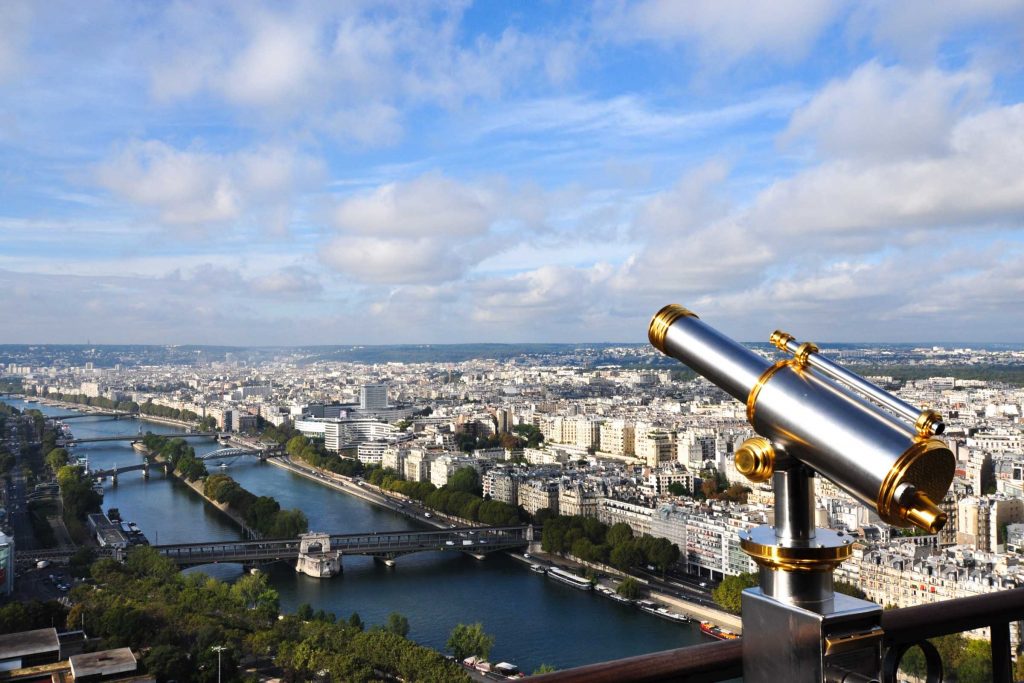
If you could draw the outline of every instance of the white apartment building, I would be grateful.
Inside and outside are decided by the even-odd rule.
[[[600,427],[600,443],[602,452],[613,456],[633,456],[635,452],[635,431],[633,423],[623,420],[613,420],[603,423]]]
[[[651,521],[655,510],[647,506],[606,497],[598,499],[597,512],[597,517],[599,521],[610,526],[619,523],[625,523],[631,528],[635,536],[641,536],[645,534],[651,534]]]

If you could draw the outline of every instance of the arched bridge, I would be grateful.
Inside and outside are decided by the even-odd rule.
[[[197,457],[197,459],[204,461],[209,461],[232,458],[250,455],[259,457],[263,460],[266,456],[263,451],[249,448],[239,447],[230,447],[216,450]]]
[[[126,435],[95,437],[65,439],[64,444],[76,444],[102,442],[125,441],[133,442],[142,440],[146,435],[140,434],[136,435]],[[166,435],[175,438],[188,439],[197,438],[208,438],[215,439],[219,437],[219,433],[215,432],[197,432],[193,433]]]
[[[371,556],[390,562],[401,555],[431,551],[454,551],[480,556],[493,552],[527,545],[534,540],[534,526],[470,527],[440,530],[329,535],[330,551],[340,551],[342,556],[351,555]],[[302,537],[285,539],[266,539],[254,541],[214,542],[153,546],[157,551],[180,566],[190,566],[215,563],[259,563],[280,560],[298,560]]]
[[[63,415],[54,415],[46,416],[47,419],[51,419],[65,421],[67,420],[91,417],[109,417],[114,419],[129,418],[135,417],[135,414],[121,411],[105,411],[103,412],[92,412],[78,413]]]

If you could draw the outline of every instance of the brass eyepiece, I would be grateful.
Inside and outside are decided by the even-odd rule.
[[[807,364],[808,358],[812,353],[819,353],[819,348],[814,342],[803,342],[798,348],[794,354],[794,359],[798,366],[803,367]]]
[[[734,460],[737,471],[744,475],[747,479],[754,483],[760,483],[770,480],[773,474],[776,455],[773,447],[769,440],[763,437],[752,437],[744,442],[736,451],[734,455]]]
[[[937,534],[945,525],[949,517],[923,492],[915,491],[906,509],[905,516],[906,520],[915,526],[932,534]]]
[[[796,341],[794,336],[781,330],[775,330],[770,337],[770,342],[781,351],[788,352],[787,345],[790,341]]]
[[[914,426],[920,437],[927,438],[934,434],[938,435],[944,431],[945,425],[941,414],[937,411],[930,409],[923,409],[916,421]]]
[[[650,343],[656,348],[663,353],[665,352],[664,345],[665,337],[670,326],[678,319],[685,316],[697,318],[698,316],[687,308],[677,304],[670,304],[658,311],[652,319],[649,328],[648,334]]]

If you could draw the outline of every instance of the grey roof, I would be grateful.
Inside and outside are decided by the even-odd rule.
[[[59,651],[59,643],[56,628],[46,628],[9,634],[0,636],[0,661],[29,655]]]
[[[76,678],[99,675],[110,675],[135,671],[137,667],[136,659],[130,648],[119,648],[111,650],[76,655],[69,658],[72,674]]]

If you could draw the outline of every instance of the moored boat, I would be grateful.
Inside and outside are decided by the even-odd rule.
[[[729,640],[739,638],[738,634],[732,632],[721,628],[709,622],[703,621],[699,623],[701,632],[711,637],[721,640]]]
[[[545,574],[547,572],[546,568],[541,565],[537,564],[530,564],[530,570],[537,573],[541,574]]]
[[[551,578],[581,590],[592,590],[593,587],[589,579],[582,577],[576,575],[556,567],[552,567],[547,570],[547,575]]]

